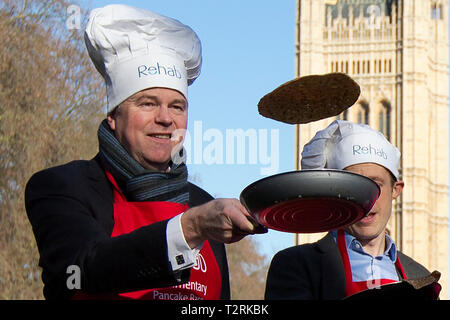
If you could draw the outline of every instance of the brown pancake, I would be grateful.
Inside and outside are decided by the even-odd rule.
[[[303,124],[331,117],[336,116],[354,104],[360,96],[360,87],[354,80],[344,73],[330,73],[323,75],[311,75],[300,77],[285,83],[263,97],[258,104],[258,111],[262,116],[290,124]]]

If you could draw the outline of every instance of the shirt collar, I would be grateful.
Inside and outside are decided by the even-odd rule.
[[[393,262],[395,262],[397,258],[397,249],[395,243],[391,237],[387,234],[385,236],[385,248],[384,255],[388,256]],[[358,240],[352,235],[346,232],[344,232],[345,235],[346,247],[348,251],[348,249],[361,252],[365,252],[362,247],[362,246]],[[337,232],[335,229],[332,233],[332,234],[336,242],[337,236]]]
[[[397,249],[394,241],[387,233],[386,236],[386,249],[384,253],[384,254],[389,256],[392,261],[395,262],[397,258]]]

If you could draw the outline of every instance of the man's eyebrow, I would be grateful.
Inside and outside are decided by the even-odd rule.
[[[136,94],[128,98],[123,102],[127,102],[137,103],[141,102],[144,99],[149,98],[153,99],[157,99],[157,97],[156,96],[152,96],[148,94],[142,93],[136,93]]]
[[[377,182],[379,182],[383,183],[384,181],[383,179],[377,176],[369,176],[369,178]]]
[[[138,95],[134,97],[133,102],[139,103],[141,101],[145,99],[151,99],[157,101],[158,101],[158,97],[157,96],[149,95],[151,94],[147,94],[143,93],[145,94]]]
[[[144,94],[136,95],[136,96],[129,99],[129,101],[136,102],[134,103],[138,104],[144,100],[147,99],[155,100],[153,101],[159,102],[159,98],[157,96],[148,94],[146,93],[142,93]],[[171,104],[176,103],[180,103],[184,105],[185,107],[187,104],[187,102],[183,99],[174,99],[172,102],[171,100]]]
[[[187,104],[186,100],[180,99],[176,99],[171,102],[173,103],[180,103],[186,106]]]

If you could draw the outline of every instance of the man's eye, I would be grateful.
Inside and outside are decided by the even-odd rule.
[[[178,112],[182,112],[186,109],[185,108],[184,106],[177,105],[173,105],[172,108],[174,109]]]
[[[156,106],[156,103],[152,102],[147,102],[143,103],[139,106],[144,107],[152,107]]]

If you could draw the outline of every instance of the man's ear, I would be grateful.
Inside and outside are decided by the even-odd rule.
[[[393,187],[392,198],[394,200],[400,195],[404,187],[404,182],[402,181],[396,181]]]
[[[107,121],[110,127],[110,129],[114,131],[116,127],[116,120],[117,112],[119,107],[117,107],[107,115]]]

